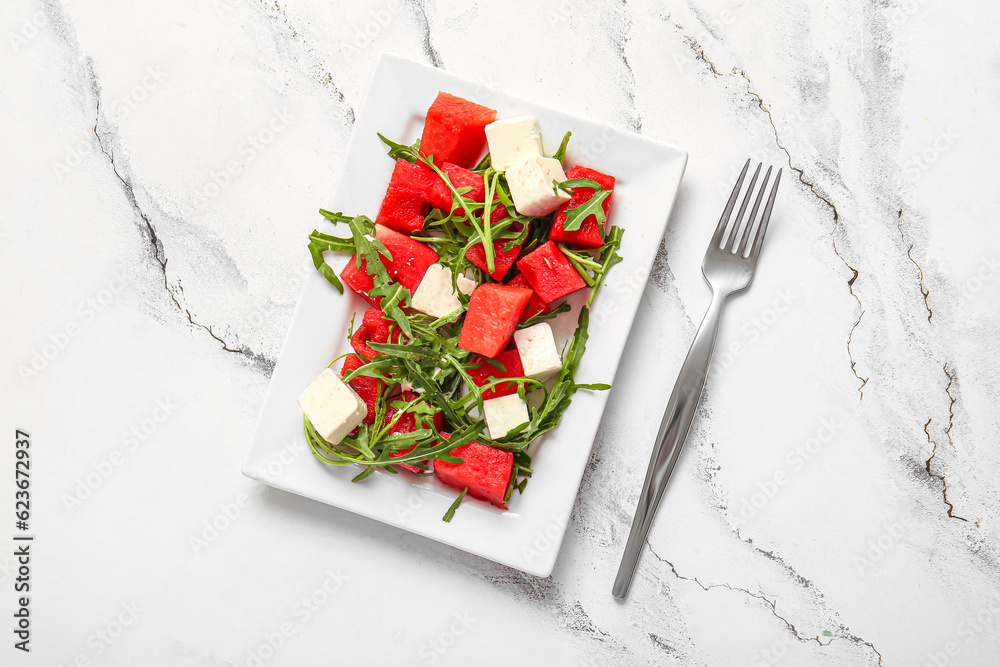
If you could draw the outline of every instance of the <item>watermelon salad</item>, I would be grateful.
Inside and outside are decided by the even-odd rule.
[[[557,425],[577,390],[605,390],[609,385],[578,385],[573,377],[586,348],[590,305],[610,269],[618,262],[623,230],[608,221],[616,178],[580,164],[563,170],[569,131],[553,156],[545,156],[538,120],[531,116],[498,119],[494,110],[442,91],[428,110],[421,138],[412,145],[399,144],[379,134],[395,164],[376,218],[319,210],[327,220],[350,231],[342,237],[314,230],[308,241],[315,268],[343,295],[345,284],[369,305],[361,316],[352,318],[348,333],[353,351],[336,359],[299,396],[307,441],[316,457],[331,466],[360,465],[359,482],[379,470],[392,474],[433,475],[460,493],[444,518],[449,522],[466,494],[505,510],[515,488],[522,494],[532,473],[528,445]],[[573,336],[560,351],[548,320],[572,309],[565,297],[586,289]],[[326,260],[331,252],[351,255],[339,276]]]

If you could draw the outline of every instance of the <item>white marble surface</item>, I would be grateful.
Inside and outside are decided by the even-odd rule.
[[[993,220],[997,195],[998,9],[988,1],[792,2],[377,2],[220,0],[155,3],[11,0],[0,7],[0,113],[4,122],[0,230],[5,381],[2,388],[4,434],[27,428],[34,438],[34,651],[25,657],[4,641],[2,664],[307,665],[552,664],[565,665],[994,665],[1000,662],[1000,497],[997,405],[999,234]],[[537,579],[388,527],[249,481],[238,470],[308,262],[304,241],[331,189],[373,61],[383,49],[680,146],[691,152],[687,174],[611,398],[554,576]],[[720,335],[717,369],[651,536],[628,604],[614,602],[610,590],[660,412],[709,295],[698,264],[728,187],[747,154],[785,166],[787,175],[754,286],[732,303]],[[11,547],[0,552],[0,616],[13,613]],[[12,501],[10,472],[3,472],[3,507]]]

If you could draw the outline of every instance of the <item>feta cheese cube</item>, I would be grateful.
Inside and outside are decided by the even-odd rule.
[[[513,428],[528,421],[529,417],[526,403],[516,394],[490,399],[483,402],[485,417],[491,438],[496,439],[504,437]]]
[[[367,408],[364,402],[350,386],[344,383],[340,377],[334,370],[327,368],[315,379],[297,399],[301,408],[319,435],[332,444],[337,444],[355,428],[361,424],[367,415]]]
[[[538,119],[530,115],[526,115],[496,121],[486,126],[485,131],[488,143],[492,166],[496,171],[505,171],[515,164],[528,158],[543,156],[542,139]]]
[[[561,370],[562,364],[551,327],[546,321],[514,332],[514,341],[520,357],[525,377],[543,381],[554,376]]]
[[[456,280],[459,291],[468,296],[472,296],[471,295],[478,285],[476,281],[461,274]]]
[[[559,161],[553,158],[541,157],[531,157],[510,167],[506,170],[506,177],[515,208],[523,216],[541,216],[550,213],[569,200],[570,196],[563,191],[554,189],[554,182],[566,181],[566,176]]]
[[[453,288],[452,281],[452,271],[448,268],[436,262],[429,267],[413,295],[411,307],[434,317],[442,317],[462,306]],[[463,293],[469,294],[475,288],[476,282],[459,275],[458,284]],[[472,284],[470,291],[464,292],[469,288],[468,283]]]

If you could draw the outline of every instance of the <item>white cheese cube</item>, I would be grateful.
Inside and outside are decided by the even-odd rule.
[[[561,370],[562,364],[555,342],[551,326],[546,322],[542,322],[532,326],[518,330],[514,334],[514,341],[520,357],[525,377],[543,381],[554,376]]]
[[[450,269],[436,262],[429,267],[413,295],[411,307],[434,317],[442,317],[461,307],[461,304],[453,288],[452,281],[452,273]],[[461,289],[465,281],[472,282],[474,290],[475,283],[462,276],[458,277],[458,283]]]
[[[570,196],[561,190],[554,190],[554,182],[566,181],[566,176],[559,161],[553,158],[541,157],[532,157],[507,168],[506,177],[515,208],[523,216],[541,216],[550,213],[569,200]]]
[[[367,408],[364,402],[352,388],[343,382],[339,375],[333,370],[328,368],[323,371],[306,389],[298,398],[299,405],[319,435],[332,444],[337,444],[355,428],[361,424],[367,415]]]
[[[515,164],[528,158],[543,156],[542,139],[538,119],[530,115],[526,115],[496,121],[486,126],[485,131],[488,143],[492,166],[496,171],[505,171]]]
[[[468,296],[472,296],[471,295],[478,285],[475,280],[469,278],[461,274],[457,279],[457,284],[459,291]]]
[[[490,399],[483,402],[485,417],[491,438],[496,439],[504,437],[510,430],[519,425],[528,421],[529,417],[526,403],[516,394]]]

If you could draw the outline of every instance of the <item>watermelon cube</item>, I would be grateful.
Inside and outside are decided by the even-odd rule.
[[[397,422],[388,429],[388,433],[411,433],[417,430],[416,423],[416,415],[411,412],[407,412],[401,416]],[[439,411],[433,415],[429,421],[425,421],[425,417],[421,416],[421,427],[429,428],[431,421],[439,432],[444,426],[444,415]],[[410,391],[404,391],[394,399],[409,402],[418,398],[418,394]],[[413,445],[398,451],[390,453],[390,458],[397,458],[412,451],[417,445]],[[398,411],[398,409],[389,405],[386,411],[386,423],[390,423]],[[425,472],[416,467],[406,464],[399,464],[405,469],[420,474]]]
[[[567,209],[578,207],[591,199],[596,191],[592,188],[576,188],[571,196],[570,201],[562,205],[553,222],[549,239],[558,242],[564,242],[571,247],[589,249],[599,248],[603,243],[605,223],[598,223],[597,217],[593,214],[584,219],[579,229],[571,231],[564,230]],[[600,184],[603,189],[614,192],[615,178],[592,169],[575,165],[567,175],[567,179],[585,178],[593,180]],[[606,216],[609,211],[613,194],[609,194],[602,202],[602,207]]]
[[[436,459],[433,471],[444,484],[460,489],[468,488],[468,495],[487,501],[502,509],[507,509],[504,499],[513,470],[513,454],[474,441],[466,445],[451,450],[450,454],[462,458],[463,463],[452,463]]]
[[[416,290],[428,267],[438,261],[438,254],[429,246],[382,225],[375,225],[375,238],[384,244],[392,257],[391,261],[381,255],[383,263],[391,279],[401,284],[412,292]],[[365,257],[361,258],[362,269],[356,266],[357,254],[350,259],[340,275],[343,282],[359,294],[375,308],[380,308],[382,297],[372,297],[368,294],[374,285],[374,277],[367,270]]]
[[[494,380],[507,377],[522,377],[524,373],[518,349],[505,350],[496,356],[496,360],[504,366],[505,370],[501,371],[485,360],[478,359],[478,364],[469,368],[467,372],[477,386],[483,386]],[[518,385],[514,383],[498,384],[493,388],[482,392],[482,396],[485,400],[517,393]]]
[[[554,242],[550,240],[518,261],[517,266],[536,294],[546,303],[551,303],[557,299],[586,286],[585,282],[578,272]]]
[[[397,343],[401,333],[397,324],[386,317],[382,311],[376,308],[370,308],[364,313],[362,324],[352,333],[351,344],[359,356],[370,361],[380,354],[369,346],[368,342],[383,343],[391,342]]]
[[[548,304],[544,301],[532,290],[532,295],[519,321],[523,322],[535,315],[549,312],[550,308]],[[518,274],[506,284],[516,287],[531,288],[531,286],[522,274]]]
[[[355,378],[348,383],[364,402],[367,408],[367,414],[364,421],[370,425],[374,423],[376,412],[376,405],[378,398],[383,392],[385,388],[385,382],[376,378],[364,376],[360,376]],[[365,362],[356,354],[351,354],[345,358],[340,377],[344,377],[347,373],[363,366]],[[351,433],[356,434],[357,428]]]
[[[460,348],[489,357],[494,358],[506,347],[531,296],[531,290],[522,288],[491,284],[481,285],[473,292],[459,339]]]
[[[383,243],[392,257],[391,261],[383,257],[383,262],[391,278],[411,291],[415,291],[427,270],[429,266],[438,261],[439,257],[436,251],[429,246],[387,227],[376,225],[375,232],[375,238]]]
[[[463,193],[462,196],[477,202],[483,202],[485,198],[485,184],[482,176],[464,168],[451,163],[444,163],[441,168],[448,176],[453,187],[457,190],[464,187],[472,188],[467,192]],[[451,191],[442,177],[435,175],[436,179],[433,187],[430,192],[430,202],[433,207],[448,213],[453,209],[454,201]]]
[[[420,144],[421,151],[426,155],[433,155],[438,165],[448,162],[467,168],[475,167],[486,146],[485,126],[496,119],[497,111],[444,92],[440,92],[427,112]]]
[[[366,300],[370,304],[374,307],[379,308],[381,304],[382,297],[372,297],[368,294],[374,285],[374,277],[367,272],[366,261],[364,257],[360,257],[362,268],[358,268],[356,264],[358,257],[355,253],[350,259],[340,275],[342,281]]]
[[[440,180],[432,170],[424,165],[412,163],[398,158],[375,222],[400,232],[411,233],[422,229],[425,217],[431,208],[430,195],[436,181]]]
[[[466,254],[466,258],[474,265],[487,272],[496,280],[502,281],[519,256],[522,244],[517,244],[509,250],[504,249],[513,239],[496,239],[492,241],[494,252],[494,270],[489,272],[484,248],[482,243],[478,243],[470,247]],[[494,209],[491,215],[491,223],[495,224],[507,217],[507,209],[498,203],[498,208]],[[523,226],[519,223],[513,223],[509,229],[515,232],[522,232]]]

